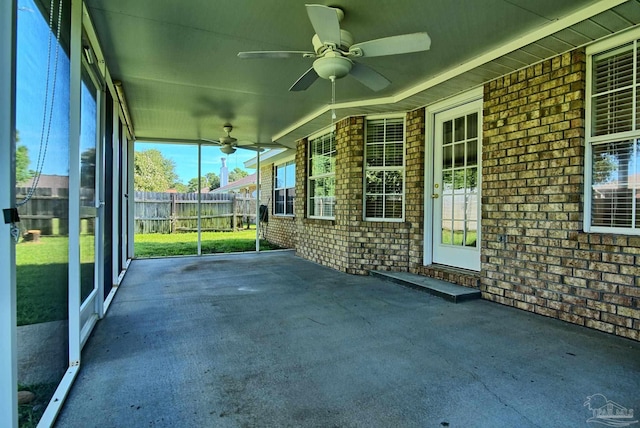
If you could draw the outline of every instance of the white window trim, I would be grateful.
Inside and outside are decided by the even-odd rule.
[[[593,144],[606,141],[619,141],[627,139],[640,139],[640,127],[636,130],[607,135],[592,136],[592,85],[592,62],[593,56],[606,51],[640,39],[640,29],[635,28],[586,47],[586,76],[585,130],[585,143],[584,188],[583,193],[584,197],[583,230],[588,233],[608,233],[628,235],[640,235],[640,229],[614,227],[592,226],[591,222],[592,206],[592,168]],[[636,49],[640,50],[640,42],[637,42]],[[636,94],[636,100],[640,100],[640,94]]]
[[[364,155],[363,170],[363,217],[364,221],[377,222],[392,222],[396,223],[405,221],[406,209],[406,134],[406,114],[395,114],[391,115],[374,115],[365,117]],[[383,119],[403,119],[403,159],[402,166],[398,167],[367,167],[366,164],[366,125],[367,121],[380,120]],[[388,171],[395,170],[402,171],[403,188],[402,191],[402,214],[401,218],[369,217],[366,216],[366,199],[367,195],[366,190],[366,173],[368,170],[375,171]]]
[[[333,177],[335,182],[336,172],[334,167],[334,172],[311,176],[309,168],[309,160],[311,157],[311,142],[316,139],[334,132],[334,143],[336,146],[336,157],[337,155],[337,144],[335,132],[335,127],[331,127],[330,129],[314,134],[308,138],[306,163],[307,169],[306,173],[307,189],[310,189],[310,184],[312,180]],[[335,220],[335,216],[325,216],[311,215],[310,210],[312,198],[308,190],[306,197],[307,203],[307,217],[311,219],[328,220]],[[335,195],[334,193],[334,206],[335,204]],[[334,207],[334,215],[335,213],[335,205]]]
[[[288,217],[290,218],[295,217],[295,200],[294,203],[293,213],[289,214],[285,213],[276,213],[275,209],[276,197],[276,190],[285,190],[285,197],[286,195],[286,190],[293,187],[277,187],[277,171],[278,167],[285,166],[292,162],[297,171],[297,166],[295,162],[295,158],[291,157],[287,159],[274,165],[273,178],[273,202],[274,200],[273,214],[274,216],[283,217]],[[295,174],[294,175],[294,182],[293,189],[296,189]],[[285,199],[285,212],[286,210],[286,197]]]

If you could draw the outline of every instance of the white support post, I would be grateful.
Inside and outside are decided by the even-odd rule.
[[[202,212],[201,207],[201,203],[202,175],[202,167],[201,169],[202,162],[202,158],[201,154],[202,150],[202,144],[198,142],[198,152],[197,156],[198,162],[197,172],[198,176],[198,182],[197,189],[198,193],[197,198],[197,255],[199,256],[202,254],[201,249],[201,216]]]
[[[257,155],[256,181],[256,252],[260,252],[260,219],[261,221],[260,214],[260,150],[258,150]]]
[[[119,222],[121,206],[120,187],[120,143],[120,132],[119,107],[117,102],[117,98],[114,97],[113,108],[111,113],[113,118],[112,133],[112,167],[111,171],[112,189],[112,193],[111,197],[112,203],[112,207],[111,216],[112,220],[111,249],[112,253],[111,280],[112,287],[116,286],[118,283],[120,261],[118,260],[119,248],[119,244],[121,233],[118,226]]]
[[[0,221],[0,389],[0,425],[6,427],[18,427],[17,380],[16,269],[15,241],[11,235],[11,225]],[[15,207],[15,113],[16,17],[16,0],[0,1],[0,184],[0,209]]]
[[[135,200],[134,177],[134,153],[135,143],[133,139],[127,139],[127,163],[126,168],[127,184],[128,206],[126,217],[127,217],[127,250],[126,255],[127,259],[132,259],[134,256],[135,216]]]

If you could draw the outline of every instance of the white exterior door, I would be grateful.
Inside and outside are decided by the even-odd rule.
[[[432,214],[433,263],[480,271],[480,187],[481,171],[482,101],[478,100],[436,114],[434,118],[433,177],[433,186],[431,194]]]

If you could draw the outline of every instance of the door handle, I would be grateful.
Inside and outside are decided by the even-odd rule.
[[[432,198],[435,199],[439,198],[439,194],[432,194]]]

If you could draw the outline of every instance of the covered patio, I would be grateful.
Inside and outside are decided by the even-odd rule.
[[[110,310],[85,347],[82,369],[59,417],[56,427],[183,426],[419,426],[438,427],[511,426],[516,427],[587,426],[603,398],[628,409],[640,409],[640,343],[482,300],[454,304],[440,298],[373,277],[348,275],[296,257],[291,250],[264,253],[133,261]],[[584,405],[592,395],[591,408]]]
[[[303,1],[12,0],[0,2],[0,179],[0,202],[4,217],[0,249],[0,426],[60,426],[583,426],[591,422],[637,423],[640,404],[640,146],[640,0],[505,0]],[[136,260],[136,151],[146,143],[186,148],[196,186],[189,198],[198,257]],[[250,153],[244,167],[256,170],[256,236],[294,252],[213,256],[202,253],[202,193],[207,161],[236,153]],[[372,270],[414,275],[467,287],[484,299],[457,304],[368,275]],[[24,347],[47,342],[56,353]]]

